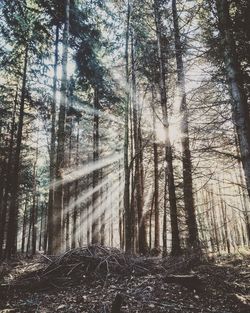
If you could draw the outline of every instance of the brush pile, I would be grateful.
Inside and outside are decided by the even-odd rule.
[[[137,276],[141,276],[163,271],[162,270],[160,260],[156,258],[137,257],[126,254],[115,248],[110,248],[97,245],[92,245],[70,250],[58,256],[53,256],[41,255],[43,264],[40,269],[18,278],[16,281],[5,285],[8,289],[12,287],[20,289],[21,288],[26,290],[31,288],[40,290],[47,289],[50,287],[54,287],[58,288],[76,285],[82,282],[86,282],[92,279],[97,279],[106,280],[111,277]],[[5,286],[1,285],[1,289]]]
[[[67,252],[57,257],[45,257],[49,262],[48,266],[41,273],[42,277],[48,277],[53,275],[60,276],[73,277],[83,275],[94,274],[98,276],[113,275],[144,275],[156,270],[157,268],[154,258],[140,258],[127,255],[115,248],[109,248],[97,245],[92,245],[67,251]]]

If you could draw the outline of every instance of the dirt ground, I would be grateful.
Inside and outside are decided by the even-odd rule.
[[[64,265],[60,267],[60,272],[55,266],[48,269],[47,260],[41,256],[31,260],[22,259],[0,265],[0,312],[39,312],[43,313],[54,312],[109,313],[113,302],[117,294],[121,295],[122,303],[121,313],[177,312],[250,313],[250,257],[235,256],[218,258],[216,262],[205,262],[198,264],[191,264],[182,259],[167,258],[163,260],[159,258],[151,258],[148,266],[138,274],[135,268],[130,272],[120,273],[108,268],[115,264],[106,262],[106,271],[96,271],[101,268],[95,265],[95,270],[88,271],[79,263],[69,262],[70,255],[67,260],[67,272]],[[180,274],[194,277],[199,279],[199,285],[176,281],[171,283],[166,277],[170,275],[178,278]],[[146,259],[138,258],[137,264],[145,264]],[[46,275],[43,274],[46,267]]]

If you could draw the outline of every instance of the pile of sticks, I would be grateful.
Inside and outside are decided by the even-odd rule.
[[[145,263],[145,259],[135,258],[125,254],[115,248],[109,248],[98,245],[93,245],[74,249],[66,252],[56,257],[55,256],[51,257],[45,256],[48,263],[47,267],[42,271],[41,276],[46,277],[53,275],[57,275],[63,274],[63,276],[70,277],[79,276],[79,273],[86,275],[94,273],[98,275],[116,274],[123,275],[127,275],[131,274],[138,275],[143,275],[148,273],[153,265],[149,260]]]

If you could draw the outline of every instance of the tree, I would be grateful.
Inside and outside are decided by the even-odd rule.
[[[183,61],[183,50],[181,41],[176,0],[172,0],[172,9],[174,28],[175,46],[175,50],[177,69],[177,87],[179,92],[180,106],[180,113],[182,117],[181,126],[182,145],[183,179],[184,204],[187,217],[188,233],[189,231],[188,243],[191,248],[195,249],[199,248],[199,240],[198,231],[195,213],[195,208],[193,192],[192,165],[191,155],[190,151],[189,134],[189,121],[186,95],[185,86],[185,75]]]
[[[163,124],[166,134],[166,143],[165,141],[166,149],[166,161],[167,165],[166,170],[166,176],[168,180],[168,186],[170,206],[171,223],[172,235],[172,249],[171,253],[174,255],[178,255],[181,251],[179,234],[178,219],[177,207],[176,198],[174,177],[173,168],[173,159],[171,143],[169,137],[168,132],[169,126],[167,104],[167,98],[165,76],[165,65],[163,61],[162,36],[162,23],[160,14],[159,9],[159,1],[155,0],[154,4],[154,8],[156,31],[157,40],[158,56],[159,67],[160,77],[160,92],[161,104],[162,112]]]
[[[57,142],[56,165],[55,177],[59,184],[55,187],[54,192],[54,203],[53,216],[54,236],[52,242],[52,249],[53,253],[57,254],[61,252],[63,248],[63,232],[62,225],[63,203],[63,178],[62,173],[64,165],[64,159],[65,127],[65,122],[68,92],[68,79],[67,75],[68,55],[69,31],[70,7],[70,0],[66,0],[65,15],[63,38],[62,68],[61,94],[58,124]]]
[[[224,53],[224,64],[232,101],[232,108],[233,120],[235,124],[239,142],[242,162],[244,170],[247,186],[249,197],[250,195],[250,125],[248,104],[242,80],[243,76],[240,66],[236,51],[235,40],[230,30],[231,20],[229,10],[229,4],[227,0],[223,0],[221,1],[216,1],[217,14],[218,18],[218,25],[220,32],[220,37]]]

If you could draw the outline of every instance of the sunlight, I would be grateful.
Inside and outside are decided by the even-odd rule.
[[[74,199],[71,200],[69,204],[65,209],[65,212],[70,212],[74,207],[79,205],[94,194],[94,193],[98,191],[105,186],[111,182],[113,182],[117,180],[122,172],[121,170],[120,172],[113,174],[115,173],[110,173],[106,179],[105,179],[98,185],[94,188],[91,186],[88,190],[84,190],[79,196],[76,200]]]
[[[118,205],[120,194],[122,191],[124,187],[123,186],[124,181],[122,180],[123,181],[118,181],[114,183],[110,189],[108,189],[108,194],[111,195],[112,193],[112,202],[110,201],[110,197],[105,192],[102,197],[106,199],[102,199],[99,197],[97,202],[96,202],[94,207],[91,205],[80,217],[80,219],[78,225],[79,225],[76,232],[76,237],[79,237],[79,235],[82,229],[87,229],[88,224],[89,222],[91,226],[92,225],[92,221],[96,220],[101,217],[101,214],[105,211],[108,215],[109,213],[107,212],[111,212],[111,205],[113,206]],[[114,208],[113,211],[115,211]]]
[[[61,184],[65,183],[69,183],[75,180],[83,177],[87,175],[96,170],[98,170],[102,168],[118,161],[122,159],[123,157],[123,153],[115,153],[96,161],[92,161],[82,165],[81,167],[76,167],[75,169],[71,169],[64,171],[63,175],[63,179],[59,180],[56,181],[54,185],[56,189]]]
[[[156,137],[157,142],[161,143],[165,143],[167,139],[168,134],[169,136],[169,138],[172,145],[178,143],[181,137],[180,120],[180,115],[174,115],[176,116],[171,116],[169,123],[169,128],[167,131],[164,127],[161,121],[157,120],[155,127]],[[169,135],[168,133],[169,131]]]

